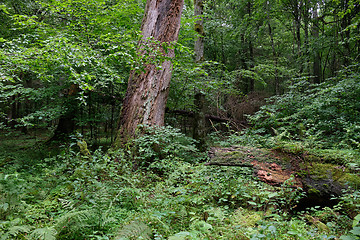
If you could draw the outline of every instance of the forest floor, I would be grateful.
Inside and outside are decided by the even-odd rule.
[[[47,134],[27,135],[15,133],[7,136],[3,134],[0,138],[0,239],[46,239],[38,236],[50,236],[47,239],[168,239],[173,240],[234,239],[337,239],[352,229],[353,220],[359,212],[358,202],[360,195],[357,191],[338,195],[334,202],[329,194],[337,190],[335,182],[342,183],[351,180],[358,185],[357,170],[345,168],[342,164],[329,163],[332,158],[309,152],[290,152],[285,149],[268,149],[248,146],[236,145],[229,147],[212,147],[203,161],[193,163],[173,160],[159,162],[160,166],[167,171],[160,175],[145,169],[133,170],[125,153],[113,153],[96,150],[88,157],[81,155],[76,143],[60,146],[46,145]],[[305,198],[305,191],[328,201],[324,203],[315,198]],[[307,202],[300,208],[296,208],[304,198]],[[356,236],[349,233],[350,239]],[[176,150],[167,154],[175,154]]]

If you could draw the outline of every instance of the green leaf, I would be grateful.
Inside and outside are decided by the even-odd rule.
[[[342,240],[354,240],[354,236],[346,235],[344,235],[339,238]]]
[[[354,216],[356,217],[354,218],[352,226],[353,228],[359,224],[360,220],[360,214],[356,215],[358,216]]]
[[[248,201],[249,204],[252,205],[256,206],[258,204],[252,201]]]
[[[354,227],[350,232],[354,234],[355,235],[360,236],[360,227]]]

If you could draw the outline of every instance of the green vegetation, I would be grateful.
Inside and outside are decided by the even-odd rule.
[[[355,65],[339,73],[337,77],[319,85],[309,86],[308,81],[301,81],[291,86],[289,92],[283,95],[273,97],[268,100],[273,103],[265,106],[250,119],[255,124],[255,128],[266,134],[276,134],[280,138],[291,140],[303,140],[307,146],[313,148],[350,148],[358,149],[360,141],[360,131],[359,127],[360,121],[359,109],[360,95],[360,76],[358,72],[359,65]]]
[[[305,240],[310,239],[360,239],[360,0],[284,0],[276,1],[254,0],[196,0],[202,11],[195,16],[194,1],[185,0],[178,42],[171,44],[150,38],[143,42],[140,31],[148,0],[3,0],[0,4],[0,239],[58,240],[62,239],[93,240],[167,239],[171,240],[234,239],[254,240],[263,239]],[[129,77],[146,72],[151,64],[161,77],[163,62],[171,59],[171,87],[159,90],[168,101],[159,109],[167,112],[156,120],[165,126],[152,126],[143,120],[125,142],[117,141],[121,108],[125,105],[126,90],[131,91],[134,86],[128,86]],[[156,79],[146,83],[149,91],[133,92],[145,100],[150,89],[158,89]],[[143,105],[147,118],[153,111],[150,96]],[[200,37],[203,42],[203,54],[196,53],[195,43]],[[175,57],[171,58],[164,54],[175,50]],[[204,140],[197,138],[200,132],[207,136]],[[195,62],[196,55],[201,56],[201,61]],[[171,10],[171,5],[159,10]],[[172,2],[164,0],[160,4]],[[136,120],[145,116],[135,116]]]
[[[60,152],[47,157],[43,155],[50,147],[42,144],[35,152],[33,147],[39,144],[32,139],[27,139],[22,136],[11,136],[11,140],[3,141],[0,159],[3,167],[0,176],[1,196],[0,200],[1,234],[2,239],[334,239],[343,234],[356,234],[356,223],[354,230],[351,224],[352,220],[360,210],[360,192],[350,189],[340,197],[337,206],[299,212],[294,211],[295,204],[303,197],[302,189],[295,189],[287,182],[278,187],[267,185],[253,176],[251,168],[208,166],[198,162],[205,158],[195,149],[193,141],[173,128],[164,128],[152,130],[138,138],[133,140],[132,149],[105,152],[100,149],[88,154],[82,154],[82,145],[76,145],[84,140],[75,138],[69,143],[60,148]]]

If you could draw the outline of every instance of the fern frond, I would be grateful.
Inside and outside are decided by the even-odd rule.
[[[59,233],[63,233],[65,232],[70,233],[74,233],[80,231],[80,230],[89,226],[89,220],[93,218],[94,212],[92,211],[87,210],[84,210],[80,211],[73,211],[66,214],[59,218],[56,225],[55,224],[55,228]]]
[[[27,225],[22,225],[20,226],[13,226],[9,228],[8,233],[10,235],[15,237],[19,235],[20,234],[22,234],[27,233],[31,231],[31,227]]]
[[[30,234],[30,238],[36,240],[56,240],[57,231],[56,230],[54,227],[43,227],[45,228],[40,228],[36,229]]]
[[[100,227],[104,228],[105,227],[108,225],[117,221],[114,217],[110,217],[104,214],[104,215],[101,216],[101,218]]]
[[[145,239],[151,239],[151,230],[145,223],[141,222],[134,221],[129,224],[123,227],[117,235],[115,239],[116,240],[121,240],[140,239],[138,238]]]
[[[69,200],[64,199],[60,198],[58,198],[58,199],[61,204],[62,208],[66,209],[71,210],[74,208],[74,204]]]

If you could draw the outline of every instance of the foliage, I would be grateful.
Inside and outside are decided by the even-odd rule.
[[[348,74],[344,74],[330,82],[308,88],[308,84],[305,80],[294,84],[286,94],[274,97],[269,100],[269,104],[265,106],[250,119],[257,129],[261,129],[266,133],[279,136],[279,138],[291,140],[303,140],[306,142],[316,142],[317,147],[343,147],[358,148],[359,138],[359,116],[358,107],[360,92],[359,75],[353,71]]]
[[[168,174],[176,169],[178,164],[182,162],[195,162],[198,154],[197,150],[195,146],[195,141],[191,138],[181,133],[179,129],[176,129],[169,126],[165,127],[159,127],[139,126],[140,136],[131,141],[128,145],[131,146],[131,151],[136,164],[140,166],[156,172],[160,174]]]
[[[131,67],[138,61],[135,49],[138,36],[137,31],[138,25],[128,23],[136,19],[139,23],[142,15],[141,1],[127,1],[119,3],[108,1],[89,1],[78,0],[70,2],[60,1],[40,1],[32,6],[27,0],[21,8],[30,10],[19,15],[8,11],[14,27],[8,29],[12,34],[1,42],[0,57],[1,80],[0,109],[5,123],[2,127],[10,127],[42,128],[50,126],[52,122],[66,116],[73,121],[77,120],[77,127],[89,126],[93,128],[94,122],[101,122],[112,121],[112,126],[116,116],[108,114],[111,105],[115,105],[116,99],[114,94],[124,94],[127,75]],[[101,114],[99,107],[96,116],[93,111],[95,103],[106,105]],[[6,6],[13,6],[9,1]]]
[[[206,166],[200,163],[201,159],[193,147],[194,142],[174,128],[148,128],[146,134],[133,140],[134,146],[142,155],[129,155],[125,150],[111,151],[105,152],[100,149],[83,155],[76,142],[85,140],[74,137],[71,143],[63,146],[60,152],[51,156],[38,156],[31,166],[25,166],[16,163],[24,161],[20,151],[27,153],[33,151],[31,139],[13,138],[7,153],[13,159],[9,162],[4,160],[0,176],[0,218],[0,235],[2,239],[184,239],[330,239],[351,233],[351,222],[358,212],[358,192],[350,189],[341,199],[338,205],[333,208],[306,212],[310,219],[318,219],[327,226],[329,232],[320,231],[315,223],[307,223],[303,213],[294,213],[293,208],[302,196],[302,189],[295,189],[286,183],[280,187],[273,187],[259,181],[248,168]],[[136,156],[139,161],[151,158],[160,165],[144,167],[140,166],[137,171],[132,170],[132,160]],[[21,150],[13,146],[20,143],[24,144]],[[155,151],[154,144],[158,144],[160,152]],[[25,155],[33,158],[38,155]]]
[[[194,140],[174,127],[150,128],[139,125],[139,136],[118,151],[97,149],[98,144],[111,142],[130,70],[135,69],[142,70],[142,64],[151,61],[158,64],[165,58],[154,58],[155,49],[148,45],[144,48],[151,54],[138,54],[137,43],[140,38],[139,32],[145,4],[145,0],[38,0],[2,0],[0,6],[0,239],[237,239],[353,239],[359,236],[360,195],[358,189],[350,188],[336,199],[339,204],[321,209],[316,207],[298,213],[294,207],[303,197],[302,188],[295,189],[287,182],[277,187],[266,185],[253,176],[252,171],[245,168],[204,166],[205,154],[196,149]],[[232,146],[236,144],[265,147],[311,162],[328,162],[345,164],[353,175],[359,172],[360,121],[359,106],[360,100],[359,61],[359,14],[357,1],[316,1],[212,0],[204,1],[205,62],[195,63],[193,59],[193,44],[198,35],[195,30],[192,1],[186,0],[179,41],[174,47],[176,54],[168,104],[171,110],[182,110],[190,114],[195,110],[194,97],[198,89],[206,96],[208,113],[231,120],[224,128],[229,130],[232,123],[237,120],[231,109],[241,109],[239,102],[248,100],[242,97],[254,91],[264,91],[269,94],[284,93],[271,98],[259,112],[249,118],[253,125],[241,132],[231,131],[227,136],[216,129],[216,133],[209,134],[209,145]],[[58,142],[61,147],[43,143],[63,119],[70,119],[81,134],[73,135],[68,142]],[[188,134],[191,122],[174,116],[173,125],[180,126]],[[316,72],[316,63],[320,65],[320,72]]]

